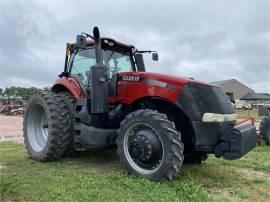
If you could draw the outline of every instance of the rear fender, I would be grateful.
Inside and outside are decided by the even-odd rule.
[[[65,91],[69,91],[74,97],[78,99],[81,98],[85,98],[85,93],[83,88],[79,83],[74,77],[63,77],[58,79],[57,79],[52,88],[52,91],[57,92]]]

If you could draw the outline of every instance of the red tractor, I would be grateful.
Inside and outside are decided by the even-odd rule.
[[[92,36],[86,33],[77,36],[76,43],[67,44],[65,65],[64,69],[50,91],[44,91],[30,98],[26,107],[24,118],[24,135],[27,151],[33,159],[40,161],[56,160],[65,155],[95,147],[104,147],[116,145],[121,164],[132,174],[145,177],[152,181],[170,180],[178,173],[183,162],[192,163],[200,163],[207,158],[207,154],[215,154],[215,156],[230,160],[240,158],[256,146],[256,130],[253,124],[248,122],[236,125],[236,115],[232,104],[221,87],[192,79],[146,72],[143,57],[143,53],[152,53],[152,60],[158,60],[158,54],[154,51],[139,51],[134,46],[121,43],[110,38],[100,38],[99,29],[95,27]]]

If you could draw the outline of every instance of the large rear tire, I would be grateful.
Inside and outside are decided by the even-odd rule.
[[[76,99],[69,91],[60,91],[62,92],[57,92],[58,95],[61,96],[61,97],[67,106],[69,110],[70,114],[70,119],[71,125],[70,132],[72,137],[70,143],[70,144],[66,151],[64,156],[71,157],[75,157],[79,156],[79,151],[76,151],[75,149],[74,132],[73,134],[74,128],[74,106]]]
[[[270,145],[270,116],[266,116],[268,117],[264,117],[261,122],[260,125],[260,133],[263,137],[266,143],[266,144]]]
[[[70,113],[67,106],[61,97],[61,96],[49,91],[43,91],[38,94],[31,97],[28,102],[26,106],[24,117],[23,129],[24,133],[24,140],[26,147],[27,151],[32,158],[39,161],[49,161],[58,159],[63,156],[63,155],[70,144],[71,138],[70,130],[71,126],[70,117]]]
[[[124,168],[128,169],[128,172],[137,176],[142,176],[147,178],[152,181],[172,180],[176,175],[180,169],[184,158],[183,152],[184,146],[181,140],[181,135],[179,131],[177,131],[173,122],[169,121],[166,115],[149,109],[138,110],[129,114],[121,123],[116,142],[117,146],[117,152],[120,158],[120,161]]]

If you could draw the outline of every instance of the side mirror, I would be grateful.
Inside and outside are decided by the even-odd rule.
[[[77,35],[76,42],[75,46],[78,48],[85,49],[87,46],[86,37],[83,35]]]
[[[154,61],[158,61],[159,60],[159,56],[157,52],[153,52],[155,53],[152,53],[152,60]]]

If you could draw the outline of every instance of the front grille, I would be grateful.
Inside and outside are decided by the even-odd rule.
[[[203,114],[207,112],[211,113],[226,114],[230,114],[234,113],[234,108],[232,104],[224,92],[222,88],[218,87],[205,85],[196,83],[190,83],[185,85],[183,89],[180,93],[177,99],[176,103],[189,117],[193,121],[201,121]]]
[[[195,134],[196,139],[195,142],[196,149],[200,151],[205,151],[212,152],[215,145],[219,143],[222,134],[223,134],[227,131],[232,129],[234,122],[208,123],[202,123],[202,117],[204,113],[232,114],[235,113],[233,105],[227,97],[222,88],[218,87],[205,85],[196,83],[190,83],[185,85],[183,89],[180,93],[177,99],[176,103],[179,107],[189,118],[192,124]]]

